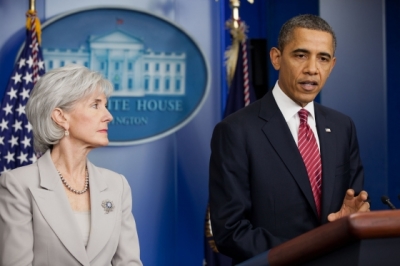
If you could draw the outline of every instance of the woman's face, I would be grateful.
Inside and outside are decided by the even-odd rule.
[[[90,148],[94,148],[108,145],[108,124],[113,118],[107,108],[107,98],[103,93],[95,92],[95,93],[76,103],[72,111],[65,114],[68,120],[69,128],[68,127],[70,141],[79,146]]]

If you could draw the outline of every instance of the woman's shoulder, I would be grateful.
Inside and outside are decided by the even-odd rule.
[[[5,171],[1,173],[1,179],[9,179],[19,183],[23,186],[28,186],[37,185],[39,182],[39,173],[37,165],[37,163],[32,164],[16,168],[12,170]]]
[[[100,179],[104,182],[106,183],[109,188],[115,188],[119,190],[122,190],[124,185],[128,183],[124,175],[121,174],[111,170],[101,167],[96,166],[92,164],[93,169],[96,176],[95,177],[96,179]]]

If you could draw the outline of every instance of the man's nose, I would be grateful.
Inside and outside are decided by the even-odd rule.
[[[314,75],[318,74],[319,71],[317,62],[318,60],[318,59],[314,57],[310,57],[306,64],[305,72],[310,75]]]

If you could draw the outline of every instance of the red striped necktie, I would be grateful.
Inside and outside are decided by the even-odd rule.
[[[308,111],[302,108],[298,113],[300,119],[300,123],[298,135],[298,147],[306,167],[310,182],[316,206],[318,214],[320,217],[321,207],[321,178],[322,174],[321,167],[321,159],[319,151],[316,140],[314,134],[309,125],[307,121],[308,119]]]

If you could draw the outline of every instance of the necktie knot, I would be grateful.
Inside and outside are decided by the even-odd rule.
[[[300,124],[307,124],[308,116],[308,111],[305,109],[301,109],[298,113],[300,120]]]

